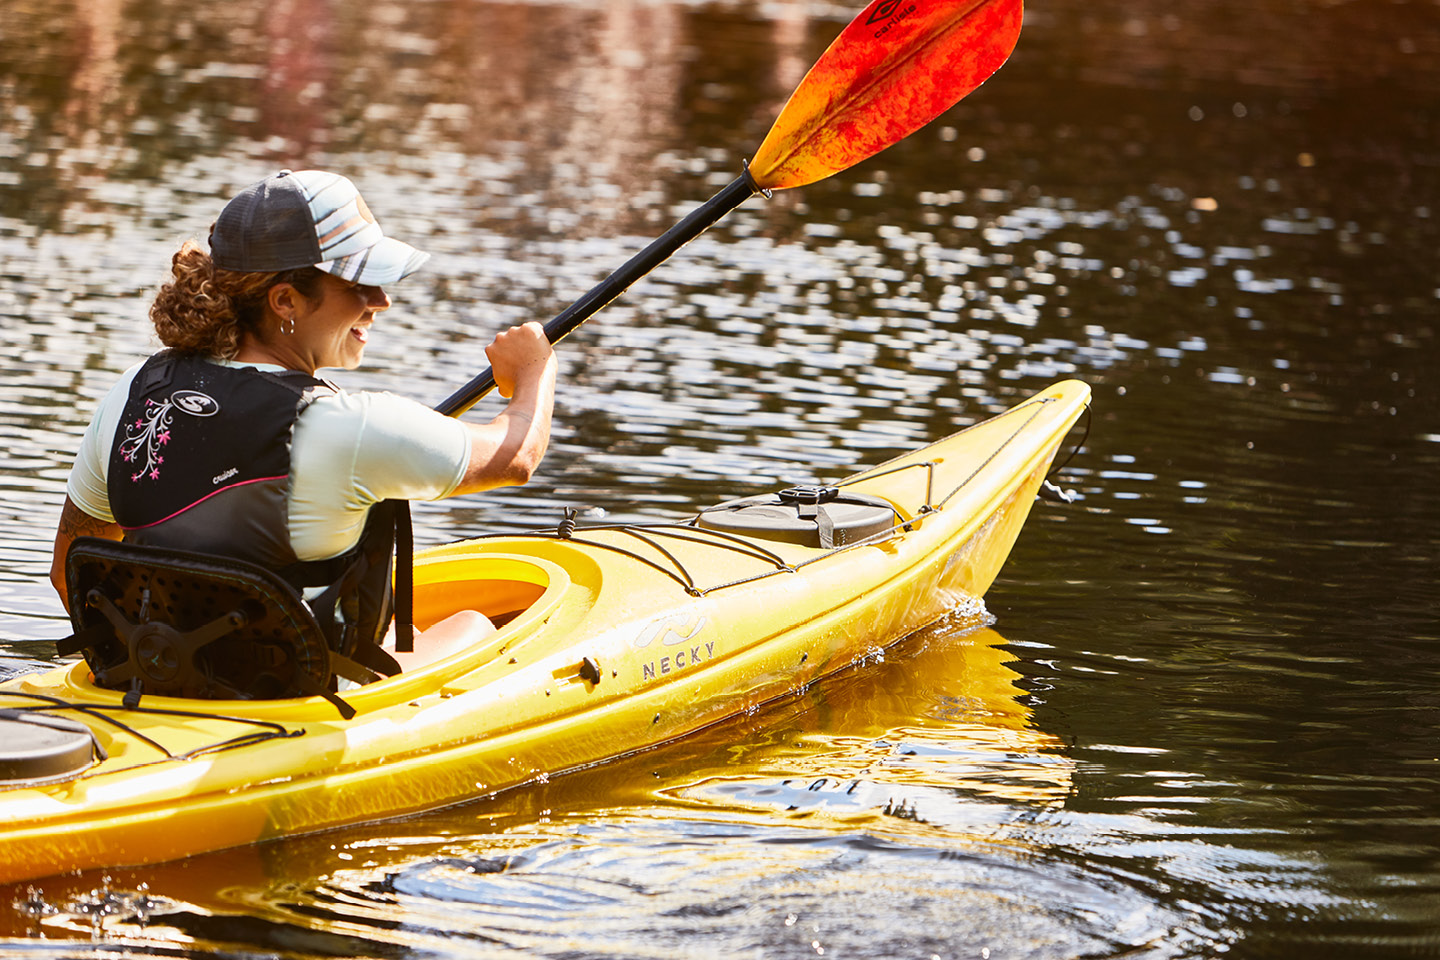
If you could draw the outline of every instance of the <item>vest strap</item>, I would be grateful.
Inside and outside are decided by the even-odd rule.
[[[395,611],[396,651],[402,653],[412,653],[414,648],[413,601],[413,530],[409,501],[389,501],[395,505],[395,551],[396,559],[394,601]]]

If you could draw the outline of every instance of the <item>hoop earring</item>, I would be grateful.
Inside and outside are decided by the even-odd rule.
[[[294,333],[294,324],[293,317],[287,317],[282,319],[280,330],[281,334],[288,336]]]

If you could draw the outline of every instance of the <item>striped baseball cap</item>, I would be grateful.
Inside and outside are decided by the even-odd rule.
[[[211,258],[218,268],[240,272],[278,272],[310,265],[346,280],[369,285],[391,284],[416,271],[430,256],[394,238],[386,237],[351,180],[336,174],[316,170],[282,171],[250,186],[228,202],[210,231]]]

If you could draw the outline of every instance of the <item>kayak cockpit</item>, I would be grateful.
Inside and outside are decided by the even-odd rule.
[[[483,614],[498,628],[502,628],[534,605],[544,594],[550,583],[549,571],[531,562],[489,557],[482,560],[450,559],[428,563],[422,559],[417,565],[413,610],[416,627],[422,631],[458,611],[473,610]]]

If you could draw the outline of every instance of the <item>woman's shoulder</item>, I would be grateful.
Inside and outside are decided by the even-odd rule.
[[[469,434],[464,424],[406,397],[382,391],[344,391],[317,397],[301,414],[294,433],[293,458],[299,491],[299,477],[322,476],[342,490],[367,490],[367,502],[388,498],[437,499],[453,490],[469,458]]]
[[[463,433],[465,428],[460,421],[446,416],[415,400],[386,391],[356,391],[339,390],[318,394],[301,414],[301,423],[308,429],[323,430],[327,433],[388,438],[401,442],[409,438],[433,443],[433,434]]]
[[[135,379],[141,370],[151,358],[145,358],[135,362],[124,370],[114,382],[108,387],[97,408],[97,415],[118,405],[123,406],[128,397]],[[117,410],[115,417],[120,416]]]
[[[305,413],[310,416],[313,409],[320,416],[366,417],[371,416],[392,417],[443,416],[432,409],[412,399],[386,391],[350,391],[331,385],[329,389],[318,391]]]

